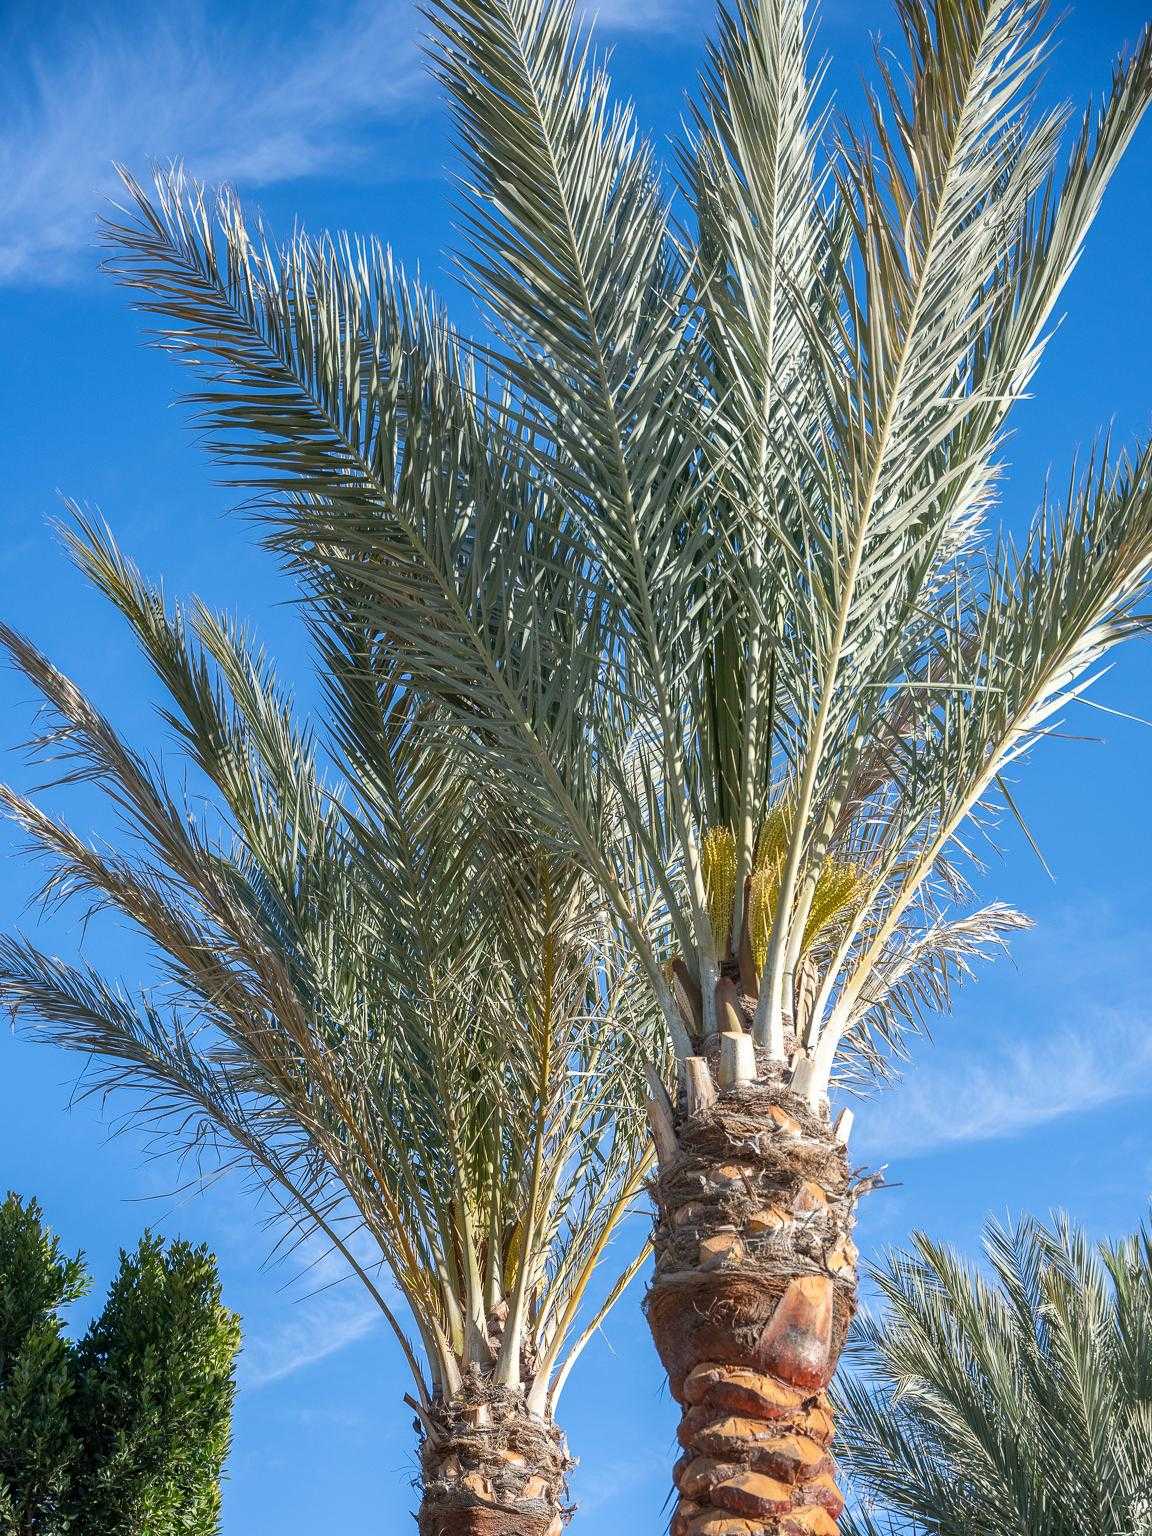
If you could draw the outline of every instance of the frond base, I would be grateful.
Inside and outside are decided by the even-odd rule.
[[[421,1454],[423,1496],[418,1521],[419,1536],[560,1536],[566,1519],[567,1476],[573,1465],[564,1436],[554,1422],[530,1413],[520,1392],[494,1387],[478,1376],[467,1380],[459,1397],[433,1403],[423,1415],[424,1439]]]

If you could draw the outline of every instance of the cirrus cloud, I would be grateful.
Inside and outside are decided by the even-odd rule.
[[[929,1057],[891,1091],[863,1112],[857,1151],[869,1155],[907,1159],[962,1144],[991,1141],[1020,1135],[1043,1124],[1152,1092],[1152,1029],[1143,1017],[1103,1013],[1085,1018],[1083,1028],[1059,1031],[970,1055],[951,1052],[934,1064]]]
[[[435,92],[423,61],[419,7],[414,0],[298,0],[266,9],[256,0],[176,0],[159,7],[105,0],[84,8],[16,0],[0,20],[0,96],[6,108],[0,135],[0,283],[51,284],[69,280],[93,267],[97,218],[117,192],[114,161],[145,175],[150,164],[180,159],[196,178],[254,189],[323,174],[383,177],[416,165],[413,134],[403,147],[396,132],[383,152],[379,129],[408,129],[435,105]],[[588,0],[583,9],[606,31],[664,30],[677,24],[694,0]]]
[[[251,5],[214,10],[205,0],[179,0],[169,7],[106,6],[68,15],[17,4],[0,28],[0,85],[7,108],[0,138],[0,282],[58,282],[74,275],[94,246],[96,218],[116,191],[115,160],[145,172],[150,163],[182,158],[196,177],[257,188],[365,163],[372,125],[418,111],[429,90],[408,0],[355,0],[310,11],[291,6],[271,12],[275,27]]]

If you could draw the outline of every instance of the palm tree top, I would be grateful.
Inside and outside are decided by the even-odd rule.
[[[158,981],[137,994],[90,968],[46,955],[19,936],[0,940],[0,997],[45,1037],[97,1058],[89,1092],[129,1088],[144,1096],[143,1120],[194,1164],[240,1165],[256,1175],[293,1240],[316,1233],[340,1252],[393,1324],[418,1383],[418,1406],[457,1392],[473,1368],[527,1394],[536,1412],[549,1412],[587,1333],[577,1338],[607,1245],[637,1195],[649,1164],[642,1119],[644,1057],[660,1050],[650,1004],[616,938],[595,918],[587,877],[542,846],[498,790],[454,771],[436,708],[406,690],[397,671],[365,674],[360,629],[334,607],[311,615],[327,709],[327,735],[300,723],[268,660],[238,627],[198,606],[172,608],[121,553],[105,529],[82,519],[64,534],[81,568],[124,617],[163,688],[162,716],[205,792],[196,796],[122,740],[111,724],[27,639],[3,627],[0,642],[43,698],[49,718],[31,753],[52,763],[56,782],[93,781],[115,807],[121,832],[110,849],[91,844],[33,799],[3,789],[3,801],[49,866],[43,900],[77,899],[127,917],[150,943]],[[419,1348],[406,1337],[384,1272],[389,1271],[419,1333]],[[644,1254],[626,1263],[614,1300]]]
[[[1016,545],[992,526],[1008,417],[1036,374],[1056,308],[1105,191],[1152,94],[1152,32],[1118,63],[1106,98],[1070,130],[1066,113],[1035,108],[1050,26],[1043,0],[899,0],[906,58],[880,69],[862,124],[840,125],[824,112],[804,0],[745,0],[723,7],[680,154],[680,198],[674,200],[630,107],[620,104],[570,0],[435,0],[429,8],[434,64],[453,109],[466,168],[463,270],[490,325],[486,337],[464,343],[430,296],[374,244],[303,236],[276,250],[227,192],[214,199],[171,172],[150,195],[129,179],[130,211],[108,229],[112,268],[162,324],[161,341],[198,370],[197,404],[212,447],[259,500],[269,534],[314,594],[343,606],[455,724],[457,748],[500,780],[549,844],[587,870],[638,959],[682,1058],[736,1019],[750,1026],[763,1058],[820,1106],[833,1079],[858,1087],[890,1065],[904,1034],[1022,920],[999,903],[972,912],[966,869],[995,817],[1016,812],[1008,772],[1083,699],[1111,647],[1140,630],[1152,563],[1152,450],[1099,447]]]

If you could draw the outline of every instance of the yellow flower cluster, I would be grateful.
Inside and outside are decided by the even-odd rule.
[[[767,812],[757,842],[749,890],[747,929],[753,962],[758,972],[764,969],[791,834],[792,804],[785,798]],[[737,872],[736,843],[732,831],[726,827],[709,828],[702,841],[702,870],[710,918],[718,951],[722,956],[729,947]],[[863,894],[864,882],[860,869],[849,861],[832,857],[826,860],[819,872],[803,938],[804,951],[856,905]]]

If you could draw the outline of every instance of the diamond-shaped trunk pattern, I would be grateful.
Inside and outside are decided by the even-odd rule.
[[[682,1103],[675,1116],[676,1152],[654,1181],[658,1210],[655,1232],[656,1270],[646,1302],[648,1319],[675,1398],[684,1409],[678,1434],[684,1452],[673,1473],[679,1497],[671,1536],[835,1536],[843,1504],[829,1447],[835,1429],[825,1390],[835,1371],[856,1302],[856,1250],[851,1238],[855,1201],[845,1149],[838,1143],[826,1114],[816,1114],[769,1071],[754,1082],[738,1085],[692,1116]]]
[[[461,1399],[432,1405],[421,1452],[423,1495],[418,1521],[419,1536],[559,1536],[563,1529],[567,1474],[572,1465],[563,1436],[555,1424],[528,1413],[520,1393],[492,1388],[477,1380],[468,1383]]]

